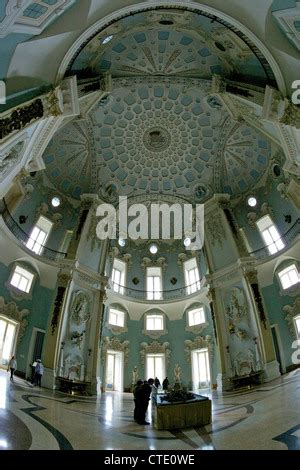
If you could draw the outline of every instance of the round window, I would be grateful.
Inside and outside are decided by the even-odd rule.
[[[257,199],[253,196],[252,196],[248,198],[247,203],[250,207],[255,207],[257,204]]]
[[[56,196],[52,198],[51,202],[52,206],[56,208],[60,206],[61,204],[61,199],[57,196]]]

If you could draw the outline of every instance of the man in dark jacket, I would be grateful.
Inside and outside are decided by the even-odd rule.
[[[155,380],[151,378],[147,380],[149,381],[144,381],[144,383],[141,387],[137,389],[137,399],[138,407],[137,420],[138,424],[145,425],[149,425],[150,423],[146,421],[146,419],[145,418],[149,402],[152,390],[152,386]]]
[[[164,392],[165,391],[167,391],[169,386],[169,381],[167,377],[163,380],[163,384],[162,384]]]

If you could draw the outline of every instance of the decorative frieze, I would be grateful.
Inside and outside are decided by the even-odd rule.
[[[157,258],[159,259],[154,260],[147,257],[144,257],[142,260],[141,266],[144,271],[149,267],[161,267],[164,272],[168,266],[166,258],[162,257]]]
[[[212,245],[215,246],[217,243],[222,246],[224,241],[226,238],[226,233],[225,231],[223,222],[219,210],[215,210],[211,212],[210,212],[208,217],[209,217],[206,223],[206,227],[208,231],[210,240]]]
[[[59,320],[59,318],[63,302],[65,291],[66,291],[66,287],[62,286],[58,286],[57,290],[57,294],[54,303],[54,307],[52,315],[51,326],[51,333],[53,336],[58,326]]]
[[[204,349],[208,349],[208,351],[212,359],[213,353],[213,348],[212,337],[209,335],[204,336],[199,336],[194,339],[196,340],[186,340],[184,341],[185,347],[186,359],[189,365],[191,365],[191,353],[193,350]]]
[[[20,131],[32,122],[42,118],[44,114],[44,106],[41,98],[37,98],[39,99],[34,100],[29,104],[25,106],[14,109],[7,117],[3,117],[0,121],[0,140],[3,139],[12,133],[16,131]]]
[[[252,282],[250,284],[253,294],[257,309],[259,314],[260,320],[262,323],[265,329],[267,329],[267,320],[263,303],[263,301],[260,290],[258,282]]]
[[[128,364],[129,352],[129,346],[130,342],[127,340],[121,342],[118,338],[114,337],[111,338],[107,336],[103,338],[102,355],[102,362],[104,362],[106,358],[106,355],[108,350],[119,351],[124,353],[124,364],[126,365]]]
[[[23,152],[25,143],[26,142],[23,141],[19,142],[14,146],[0,155],[0,182],[4,180],[4,179],[7,175],[9,173],[21,162],[23,156]]]
[[[146,356],[148,354],[163,354],[165,355],[166,367],[168,367],[170,360],[171,353],[170,346],[169,342],[160,343],[157,341],[153,341],[153,342],[149,344],[145,342],[142,342],[140,346],[140,352],[141,362],[142,366],[145,366]]]

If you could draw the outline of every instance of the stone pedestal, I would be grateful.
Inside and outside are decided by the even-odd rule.
[[[264,371],[263,378],[263,382],[268,382],[277,378],[281,376],[279,366],[279,364],[276,360],[265,364],[263,369]]]
[[[56,385],[55,381],[56,377],[55,370],[50,368],[45,367],[44,369],[44,373],[42,377],[42,387],[48,388],[48,389],[52,390],[56,389]]]
[[[233,389],[233,385],[231,381],[229,379],[226,374],[221,374],[220,372],[217,376],[217,390],[222,392],[223,391],[229,391]]]

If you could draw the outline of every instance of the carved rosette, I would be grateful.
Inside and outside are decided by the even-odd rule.
[[[297,297],[292,305],[285,305],[282,309],[285,314],[285,320],[287,321],[289,329],[293,338],[298,340],[294,322],[294,318],[299,315],[300,315],[300,297]]]
[[[194,350],[207,348],[211,359],[213,358],[213,348],[212,337],[209,335],[204,336],[200,336],[196,337],[194,341],[190,340],[185,340],[184,345],[185,343],[185,347],[186,359],[189,365],[191,365],[191,352]]]
[[[170,361],[171,351],[169,348],[170,344],[168,342],[160,343],[157,341],[153,341],[153,342],[149,344],[145,342],[141,343],[140,353],[141,361],[142,366],[146,366],[145,365],[146,354],[165,354],[166,366],[168,366]]]
[[[6,303],[3,297],[0,297],[0,315],[2,315],[12,320],[16,321],[19,325],[19,330],[17,339],[17,343],[19,343],[24,335],[28,322],[25,318],[30,313],[28,309],[19,310],[18,307],[15,302],[10,302]]]
[[[130,342],[128,340],[121,342],[118,338],[112,337],[113,338],[107,337],[107,336],[103,338],[102,355],[102,361],[103,363],[106,358],[107,350],[119,351],[124,353],[124,364],[126,365],[128,364],[129,352],[129,346]]]

